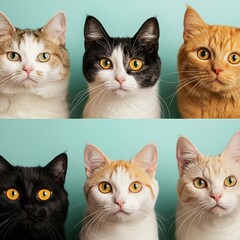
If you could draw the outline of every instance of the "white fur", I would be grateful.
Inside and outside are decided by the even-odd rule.
[[[145,88],[140,88],[133,76],[128,75],[125,70],[123,64],[123,55],[121,47],[114,49],[110,58],[114,68],[107,70],[101,70],[98,74],[97,79],[92,83],[88,83],[89,93],[89,98],[85,106],[83,114],[83,118],[160,118],[160,103],[158,97],[158,82],[153,87]],[[117,78],[123,78],[124,80],[121,89]]]

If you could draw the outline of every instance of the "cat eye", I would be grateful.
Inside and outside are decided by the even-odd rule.
[[[136,71],[140,70],[142,68],[143,64],[143,63],[141,60],[137,59],[132,59],[129,64],[129,65],[131,69],[131,70]]]
[[[112,190],[112,189],[111,185],[107,182],[101,182],[98,187],[99,191],[102,193],[106,194],[111,192]]]
[[[52,192],[50,190],[46,189],[42,189],[38,192],[37,197],[38,199],[42,201],[47,201],[51,196]]]
[[[12,188],[11,188],[6,191],[6,195],[9,200],[15,201],[19,199],[19,193],[16,189]]]
[[[202,189],[207,187],[207,185],[206,181],[201,178],[196,178],[194,181],[194,186],[199,189]]]
[[[21,59],[19,54],[15,52],[9,52],[8,51],[7,56],[10,61],[19,61]]]
[[[227,177],[224,182],[225,186],[230,187],[232,187],[236,185],[237,181],[237,179],[235,177],[231,176],[229,177]]]
[[[211,55],[209,50],[205,48],[202,48],[198,50],[197,55],[201,60],[208,60],[209,59]]]
[[[228,61],[232,64],[238,64],[240,61],[240,55],[237,53],[231,53],[228,58]]]
[[[141,191],[142,187],[141,183],[136,181],[132,183],[131,184],[129,187],[130,192],[135,193],[137,193]]]
[[[44,53],[40,53],[37,57],[38,60],[43,63],[49,61],[50,59],[50,54],[46,52],[42,52]]]
[[[112,63],[111,60],[110,60],[107,58],[102,58],[99,63],[102,68],[106,70],[110,69],[112,67]]]

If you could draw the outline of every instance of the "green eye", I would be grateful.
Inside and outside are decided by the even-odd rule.
[[[42,52],[44,53],[40,53],[37,57],[39,61],[44,63],[45,62],[49,61],[50,57],[50,54],[46,52]]]
[[[236,185],[237,181],[237,179],[235,177],[231,176],[229,177],[227,177],[224,182],[225,186],[230,187],[232,187]]]
[[[201,60],[208,60],[210,58],[210,54],[211,55],[209,50],[205,48],[202,48],[198,50],[197,55]]]
[[[8,51],[7,56],[10,61],[19,61],[20,59],[20,55],[18,53],[14,52],[9,52]]]
[[[110,60],[107,58],[103,58],[99,61],[101,62],[99,63],[102,68],[106,70],[110,69],[112,67],[112,63],[111,60]]]
[[[196,178],[194,181],[194,186],[199,189],[202,189],[207,187],[207,185],[206,181],[201,178]]]

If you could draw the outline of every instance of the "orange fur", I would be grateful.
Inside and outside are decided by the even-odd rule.
[[[179,50],[178,59],[179,82],[178,91],[178,105],[180,113],[183,118],[240,118],[240,63],[236,64],[231,64],[228,60],[228,56],[232,53],[236,53],[240,54],[240,29],[226,26],[207,25],[193,8],[188,7],[185,14],[184,27],[184,43]],[[209,50],[211,55],[210,59],[206,60],[201,60],[197,55],[198,49],[205,48]],[[213,70],[217,68],[222,69],[216,81],[217,74]]]

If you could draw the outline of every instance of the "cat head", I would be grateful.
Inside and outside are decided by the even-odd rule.
[[[154,86],[158,80],[160,75],[160,67],[161,63],[158,54],[159,24],[156,18],[151,18],[146,21],[132,38],[114,38],[110,37],[100,22],[95,18],[91,16],[88,16],[85,23],[84,35],[85,37],[85,53],[83,59],[83,72],[93,91],[103,91],[103,93],[112,93],[121,96],[131,95],[140,89]]]
[[[56,82],[64,82],[65,86],[68,78],[69,70],[69,63],[68,54],[65,48],[65,43],[66,21],[65,14],[61,12],[55,15],[44,27],[35,30],[15,28],[4,14],[0,12],[0,92],[6,94],[12,94],[18,92],[28,91],[41,94],[40,92],[44,89],[45,85],[52,85],[52,93],[60,90],[56,88]]]
[[[67,166],[67,155],[64,152],[55,158],[44,167],[27,167],[13,166],[0,155],[0,224],[0,238],[6,236],[10,237],[13,234],[17,234],[19,229],[21,233],[33,234],[36,232],[42,231],[43,237],[47,234],[59,236],[56,231],[62,231],[64,222],[67,215],[68,204],[67,193],[64,189],[64,185]]]
[[[94,214],[101,212],[101,216],[104,217],[105,221],[130,221],[145,217],[149,212],[153,211],[158,193],[158,183],[154,178],[156,170],[157,160],[157,150],[155,145],[147,145],[130,161],[125,161],[121,160],[115,161],[110,161],[99,148],[90,144],[86,146],[84,155],[87,179],[84,189],[88,205],[88,211]]]
[[[240,37],[240,29],[232,27],[206,24],[196,11],[188,6],[185,14],[184,23],[184,43],[180,49],[178,57],[180,77],[181,79],[181,83],[189,88],[189,93],[192,94],[202,93],[203,91],[212,93],[212,92],[220,94],[230,93],[239,95],[240,91],[239,83],[240,61],[239,41]]]
[[[188,206],[195,207],[200,211],[218,216],[224,216],[228,214],[234,214],[234,212],[238,211],[240,203],[240,190],[239,192],[240,184],[240,131],[238,131],[232,138],[223,153],[215,157],[205,156],[201,154],[191,142],[190,140],[185,137],[179,137],[177,145],[177,157],[180,176],[178,187],[179,200]]]

